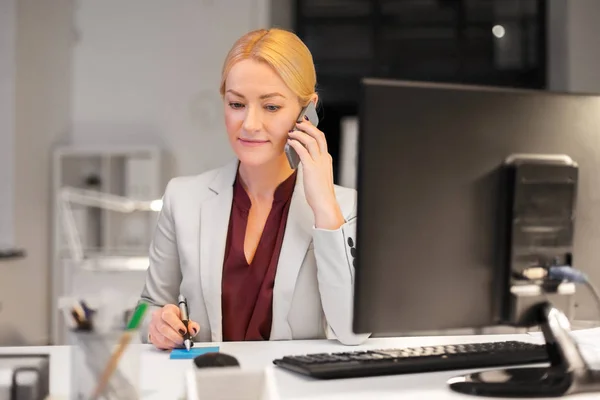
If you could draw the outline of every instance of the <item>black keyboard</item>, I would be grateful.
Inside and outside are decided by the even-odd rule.
[[[429,372],[446,370],[471,369],[540,363],[548,362],[548,356],[545,345],[538,345],[516,341],[499,342],[404,348],[315,354],[288,356],[273,361],[275,365],[302,374],[321,379],[333,379]]]

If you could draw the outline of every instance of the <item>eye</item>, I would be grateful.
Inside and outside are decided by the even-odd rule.
[[[232,109],[241,109],[245,106],[241,103],[237,102],[230,102],[229,105]]]
[[[267,105],[266,104],[265,109],[270,112],[274,112],[278,111],[281,107],[276,105]]]

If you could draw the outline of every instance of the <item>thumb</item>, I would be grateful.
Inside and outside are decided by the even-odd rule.
[[[188,329],[191,336],[195,336],[199,333],[200,329],[200,327],[198,323],[190,320],[188,323]]]

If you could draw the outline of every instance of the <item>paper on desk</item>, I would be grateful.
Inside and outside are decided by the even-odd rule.
[[[590,367],[596,369],[600,369],[600,328],[579,330],[571,332],[572,336],[576,341],[584,358]]]
[[[600,369],[600,328],[587,329],[576,330],[569,332],[578,345],[585,360],[591,368]],[[542,332],[531,332],[530,335],[534,337],[544,338]]]
[[[219,346],[213,346],[211,347],[193,347],[188,351],[185,349],[173,349],[170,355],[170,359],[193,359],[198,356],[203,354],[215,352],[219,352]]]
[[[580,340],[588,342],[593,340],[596,343],[600,345],[598,341],[600,338],[600,327],[596,327],[594,328],[575,330],[570,333],[574,337],[579,341]]]

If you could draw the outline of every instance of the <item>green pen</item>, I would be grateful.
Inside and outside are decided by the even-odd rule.
[[[137,330],[141,324],[148,307],[148,303],[142,302],[136,308],[128,324],[126,329],[129,331],[133,330]]]

